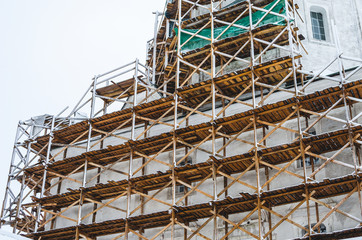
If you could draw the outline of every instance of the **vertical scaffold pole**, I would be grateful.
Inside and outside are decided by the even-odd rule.
[[[176,157],[177,151],[177,140],[176,131],[178,127],[178,95],[177,90],[179,86],[180,80],[180,69],[181,51],[182,17],[182,0],[178,0],[178,19],[177,24],[178,24],[177,47],[177,53],[176,72],[176,76],[174,88],[175,88],[173,95],[174,95],[174,117],[173,140],[173,152],[171,168],[172,176],[172,206],[175,206],[176,202],[176,177],[175,168],[177,165],[177,161]],[[175,235],[175,212],[174,207],[171,211],[171,239],[173,239]]]
[[[131,179],[133,175],[133,164],[134,152],[132,146],[131,147],[130,159],[128,163],[129,164],[128,169],[128,180],[127,197],[127,201],[126,218],[125,239],[127,240],[129,237],[129,233],[130,231],[128,218],[130,217],[132,198],[132,188]],[[137,104],[138,79],[138,74],[139,60],[137,59],[135,60],[134,77],[133,75],[134,81],[134,91],[132,111],[132,123],[131,136],[131,140],[134,141],[135,139],[136,116],[135,108]]]
[[[86,151],[89,152],[91,149],[92,127],[93,128],[92,124],[92,120],[94,116],[95,110],[96,91],[97,85],[98,76],[95,76],[93,79],[92,97],[91,102],[91,107],[89,119],[88,121],[89,125],[87,141],[86,147]],[[77,224],[76,239],[79,239],[80,233],[78,227],[82,222],[82,209],[84,201],[84,195],[83,188],[85,188],[87,184],[87,179],[88,163],[88,159],[86,158],[85,160],[83,172],[82,186],[80,194],[80,199],[79,204],[78,215]]]
[[[20,193],[19,192],[18,198],[16,210],[16,220],[13,228],[13,232],[15,233],[17,228],[18,221],[21,208],[23,199],[23,195],[26,185],[25,183],[26,177],[25,173],[24,175],[23,173],[22,177]],[[28,143],[26,156],[24,158],[24,164],[26,167],[29,161],[29,157],[31,152],[31,148],[34,130],[34,124],[33,124],[30,129],[29,138],[30,141]]]
[[[260,166],[260,160],[258,154],[258,148],[257,125],[257,116],[255,113],[252,120],[253,122],[253,135],[254,149],[253,147],[254,154],[255,168],[256,174],[257,196],[258,221],[258,239],[262,239],[262,224],[261,199]],[[251,71],[252,91],[252,101],[253,109],[257,108],[256,95],[256,81],[254,71],[254,58],[255,60],[254,52],[255,54],[254,47],[254,37],[253,32],[254,28],[253,19],[253,5],[251,1],[252,0],[248,0],[249,18],[250,50],[250,67]]]
[[[51,149],[52,143],[54,136],[54,130],[55,120],[55,116],[53,116],[51,122],[51,126],[49,136],[47,151],[46,157],[44,165],[44,170],[42,184],[40,196],[40,198],[43,198],[45,192],[45,188],[47,176],[47,170],[49,162]],[[41,214],[41,206],[39,203],[37,209],[37,214],[36,219],[34,232],[37,232],[38,230],[39,223]]]
[[[216,131],[215,127],[216,113],[216,89],[214,80],[215,76],[216,69],[216,62],[215,49],[214,42],[215,44],[215,39],[214,4],[214,0],[210,0],[210,13],[211,35],[211,44],[210,42],[211,50],[210,48],[211,54],[211,74],[212,86],[211,88],[212,100],[212,148],[213,162],[212,166],[213,178],[213,200],[216,201],[217,199],[217,167],[215,163],[216,145]],[[213,218],[214,224],[213,239],[218,239],[217,222],[217,209],[215,204],[213,204],[213,210],[214,214]]]
[[[306,207],[307,213],[308,233],[309,237],[312,231],[310,213],[310,193],[308,187],[308,178],[306,162],[305,151],[305,147],[303,141],[304,136],[303,133],[301,115],[300,106],[298,98],[299,94],[298,85],[297,72],[293,37],[293,24],[295,24],[295,19],[291,17],[295,10],[294,2],[295,1],[291,0],[292,6],[289,5],[289,0],[284,0],[285,2],[286,19],[288,31],[288,37],[290,52],[289,54],[292,60],[292,66],[294,86],[294,97],[298,100],[296,101],[298,133],[300,143],[299,144],[299,149],[301,154],[301,158],[303,165],[303,174],[304,178],[303,181],[305,188]],[[292,20],[294,23],[291,25]],[[298,42],[295,43],[298,44]]]
[[[2,225],[3,221],[5,221],[6,214],[8,213],[10,216],[11,218],[11,204],[9,204],[8,209],[6,207],[10,192],[11,192],[11,181],[13,181],[14,169],[15,171],[14,165],[16,157],[17,146],[20,134],[21,122],[19,121],[15,138],[13,150],[11,160],[8,176],[7,184],[6,188],[5,195],[3,202],[1,215],[0,228]],[[14,226],[13,231],[15,234],[16,229]]]
[[[153,51],[152,72],[152,84],[155,84],[156,71],[157,53],[157,40],[158,26],[159,22],[158,19],[160,14],[157,10],[155,13],[154,11],[155,16],[154,31]]]

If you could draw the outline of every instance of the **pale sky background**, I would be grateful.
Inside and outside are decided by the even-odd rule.
[[[91,83],[92,77],[130,62],[137,58],[144,64],[146,49],[146,42],[153,37],[154,27],[154,18],[153,11],[163,11],[165,0],[142,0],[136,1],[114,0],[0,0],[0,111],[0,190],[1,206],[5,189],[18,120],[26,120],[34,116],[46,114],[56,115],[67,106],[73,107]]]

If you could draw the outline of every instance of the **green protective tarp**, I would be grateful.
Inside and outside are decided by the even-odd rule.
[[[181,45],[189,40],[182,48],[182,52],[185,52],[200,48],[211,43],[209,41],[196,36],[192,37],[191,35],[199,31],[199,29],[184,29],[182,30],[191,33],[190,34],[186,33],[182,32],[181,35]],[[222,26],[214,29],[214,38],[220,40],[233,37],[249,31],[238,27],[232,26],[225,31],[228,26]],[[285,25],[285,20],[283,17],[274,15],[269,13],[258,25],[257,27],[259,27],[270,24],[279,25]],[[281,0],[277,4],[278,0],[276,0],[271,3],[267,5],[264,9],[269,10],[276,4],[276,6],[270,11],[278,14],[285,15],[285,1]],[[252,14],[252,19],[253,25],[257,23],[267,13],[262,11],[257,11]],[[249,15],[243,18],[242,18],[234,23],[245,27],[249,27],[250,25]],[[205,37],[211,38],[211,28],[205,28],[197,34]],[[176,34],[178,34],[178,30],[179,29],[175,28]],[[222,35],[219,37],[220,33]]]

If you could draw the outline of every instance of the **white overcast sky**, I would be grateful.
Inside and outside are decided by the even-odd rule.
[[[153,37],[154,18],[153,11],[163,11],[165,0],[59,0],[0,0],[0,111],[0,198],[2,203],[16,130],[18,121],[28,119],[33,116],[47,114],[56,115],[67,106],[74,106],[91,82],[93,76],[110,70],[139,58],[141,62],[145,62],[146,42]]]

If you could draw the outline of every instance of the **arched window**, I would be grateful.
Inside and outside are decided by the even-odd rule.
[[[328,29],[327,13],[325,9],[320,7],[314,6],[310,9],[311,26],[312,30],[313,39],[321,41],[330,41]]]
[[[316,40],[321,40],[325,41],[326,39],[324,23],[323,18],[323,14],[319,12],[315,12],[311,11],[311,20],[312,24],[313,38],[318,39]]]

